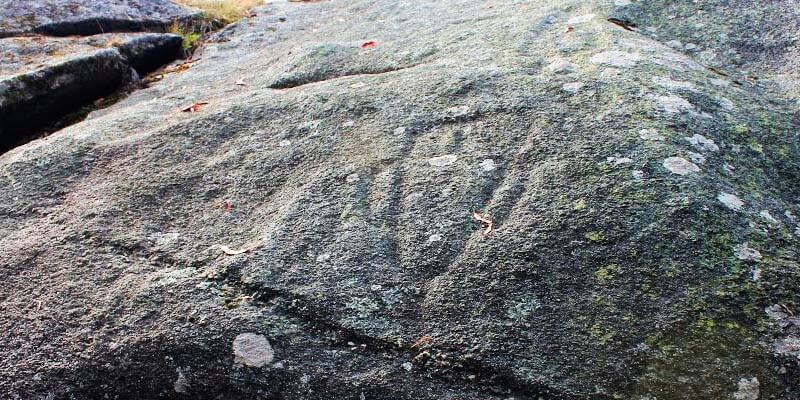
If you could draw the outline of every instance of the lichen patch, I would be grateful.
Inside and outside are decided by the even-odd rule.
[[[451,154],[447,154],[449,155],[445,155],[431,158],[428,160],[428,164],[435,167],[442,167],[450,165],[456,162],[458,156]]]
[[[700,168],[695,164],[681,157],[669,157],[663,161],[663,165],[666,169],[675,174],[680,175],[688,175],[688,174],[700,172]]]
[[[740,198],[734,194],[724,192],[720,192],[717,197],[718,202],[719,201],[728,208],[732,210],[737,211],[741,210],[744,206],[744,202]]]
[[[262,335],[251,333],[241,333],[233,340],[233,349],[235,357],[234,362],[240,364],[252,367],[260,368],[267,364],[272,362],[274,358],[274,352],[267,338]]]
[[[643,58],[639,53],[613,50],[596,54],[590,58],[589,62],[595,64],[612,66],[622,68],[629,68],[634,66],[640,62]]]
[[[734,248],[734,254],[738,259],[748,261],[760,261],[762,258],[761,252],[757,250],[750,247],[748,241],[739,245]]]
[[[692,135],[694,136],[688,137],[684,137],[689,143],[698,148],[705,151],[714,151],[714,152],[719,150],[719,146],[711,139],[705,137],[705,136],[697,134]]]

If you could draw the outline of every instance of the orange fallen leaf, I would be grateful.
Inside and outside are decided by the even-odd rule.
[[[224,211],[229,212],[231,212],[235,207],[235,206],[231,201],[226,199],[227,200],[220,201],[222,202],[215,203],[215,207],[224,209]]]
[[[486,224],[487,226],[483,234],[486,235],[490,234],[493,230],[493,222],[489,216],[483,215],[476,211],[474,212],[473,213],[473,217],[480,222]]]
[[[173,67],[168,67],[161,71],[161,74],[168,74],[176,72],[184,71],[190,69],[195,61],[194,60],[190,60],[180,64]]]
[[[373,41],[367,41],[362,44],[361,47],[366,49],[367,48],[372,48],[377,46],[377,42]]]
[[[194,112],[199,111],[200,108],[205,105],[210,104],[207,102],[197,102],[181,109],[181,111],[186,112]]]

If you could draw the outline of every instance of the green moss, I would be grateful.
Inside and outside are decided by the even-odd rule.
[[[589,240],[593,242],[599,242],[604,240],[604,235],[601,233],[596,231],[592,231],[585,234],[585,237]]]
[[[731,132],[738,135],[743,135],[749,132],[749,130],[747,126],[742,124],[737,124],[739,125],[736,125],[731,128]]]
[[[780,383],[774,374],[773,366],[768,355],[761,351],[755,334],[734,321],[720,321],[703,314],[687,327],[678,329],[665,335],[650,335],[644,342],[653,350],[646,367],[636,386],[631,390],[630,398],[641,398],[676,399],[685,398],[722,399],[729,398],[736,389],[738,380],[744,377],[756,377],[761,384],[762,398],[770,398],[780,390]]]
[[[619,264],[609,264],[608,266],[602,267],[598,269],[595,273],[595,277],[598,282],[602,284],[607,282],[612,278],[613,274],[617,272],[619,268]]]
[[[581,211],[587,208],[587,204],[586,199],[582,198],[577,200],[574,203],[573,209],[576,211]]]
[[[705,330],[703,331],[709,332],[713,331],[716,327],[716,322],[712,319],[708,317],[704,316],[702,316],[695,322],[695,326],[700,329]]]
[[[763,155],[764,154],[764,150],[762,145],[756,141],[754,140],[753,140],[748,143],[748,147],[755,152]]]
[[[614,331],[602,327],[599,323],[595,323],[590,327],[589,332],[591,337],[598,343],[604,345],[611,341],[615,335]]]

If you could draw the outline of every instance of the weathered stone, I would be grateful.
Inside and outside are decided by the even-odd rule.
[[[124,85],[136,80],[136,75],[146,73],[175,59],[179,54],[182,40],[180,36],[168,34],[111,34],[80,38],[57,38],[25,37],[0,39],[0,53],[3,61],[0,65],[0,152],[7,150],[32,138],[42,128],[64,116],[119,89]]]
[[[273,2],[256,10],[257,15],[224,29],[199,51],[199,60],[185,73],[172,74],[78,124],[0,155],[0,387],[11,398],[68,398],[495,399],[731,399],[734,395],[785,400],[800,398],[796,327],[799,237],[795,234],[800,193],[797,108],[754,86],[737,84],[697,62],[707,45],[696,37],[697,51],[674,50],[640,24],[628,30],[607,21],[612,1],[439,1],[355,0],[323,2]],[[232,345],[243,331],[265,339],[274,352],[259,368],[239,361]],[[552,73],[546,67],[559,58],[576,65],[572,72]],[[720,193],[734,194],[744,205],[734,212],[717,198]],[[569,19],[591,14],[596,17],[567,29]],[[178,111],[194,102],[208,102],[195,113]],[[586,84],[573,94],[561,88],[572,81]],[[729,98],[737,111],[729,112],[716,99]],[[763,220],[761,210],[768,210],[781,224]],[[474,215],[491,216],[492,231]],[[227,255],[220,246],[249,250]]]
[[[761,86],[765,84],[772,89],[774,95],[800,100],[800,45],[796,34],[800,29],[800,0],[789,0],[766,2],[755,0],[712,0],[699,2],[690,0],[651,0],[630,2],[619,6],[611,13],[613,17],[629,21],[637,25],[653,28],[641,32],[663,42],[676,44],[684,51],[694,53],[698,61],[722,74],[734,77],[738,84]]]
[[[82,35],[90,35],[114,32],[165,30],[172,22],[191,19],[199,14],[199,10],[188,8],[166,0],[5,0],[0,11],[0,38],[25,34],[36,33],[59,36]]]

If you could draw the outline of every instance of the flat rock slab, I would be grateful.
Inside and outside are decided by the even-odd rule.
[[[129,34],[104,34],[85,37],[76,37],[64,38],[40,36],[32,36],[16,37],[0,39],[0,80],[10,78],[15,75],[30,73],[38,69],[50,67],[63,63],[72,58],[85,56],[98,51],[108,49],[118,49],[137,64],[141,64],[143,59],[152,55],[146,52],[147,48],[165,46],[175,56],[180,48],[182,41],[180,36],[168,34],[138,33]],[[146,68],[140,68],[140,72],[147,73]]]
[[[121,31],[139,31],[157,29],[163,29],[176,20],[184,20],[198,15],[199,11],[179,5],[168,0],[6,0],[0,10],[0,37],[14,36],[33,33],[62,36],[73,35],[85,35]]]
[[[138,79],[137,75],[146,73],[175,59],[180,53],[182,37],[170,34],[137,33],[133,34],[110,34],[69,38],[33,37],[17,37],[0,39],[0,150],[5,150],[24,140],[43,126],[80,107],[115,91],[125,84]]]

